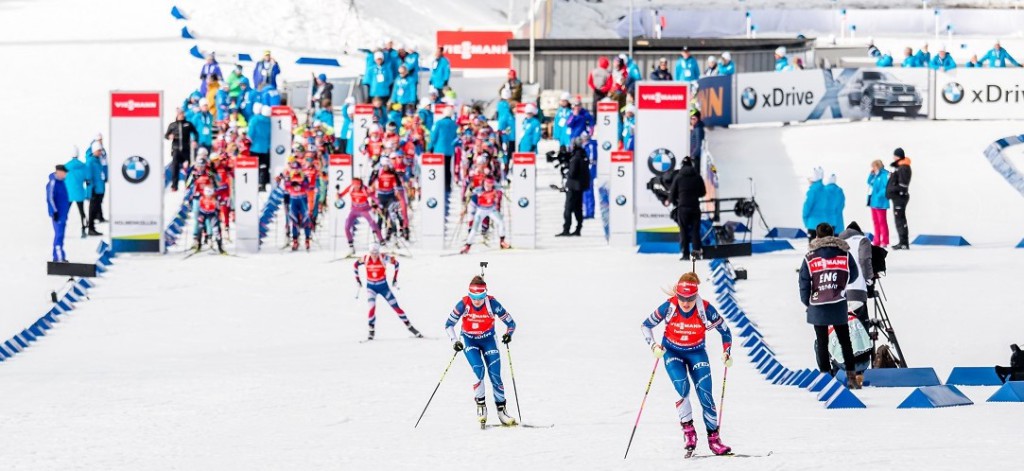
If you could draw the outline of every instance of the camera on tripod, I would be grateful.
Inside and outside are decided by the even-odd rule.
[[[556,169],[558,169],[564,178],[568,170],[568,164],[572,154],[567,150],[561,149],[556,151],[557,150],[548,151],[545,155],[546,161],[549,163],[553,163]]]

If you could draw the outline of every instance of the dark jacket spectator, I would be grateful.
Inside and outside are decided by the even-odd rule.
[[[810,242],[809,249],[800,268],[799,289],[801,302],[807,307],[806,321],[815,326],[842,325],[847,324],[848,305],[845,294],[847,285],[855,281],[860,276],[854,256],[849,253],[850,247],[845,241],[831,234],[823,237],[819,231],[818,238]],[[845,269],[839,269],[840,274],[834,282],[821,283],[820,274],[832,274],[833,269],[827,265],[816,265],[812,268],[816,260],[841,260],[845,259]]]
[[[517,77],[517,73],[515,69],[509,69],[506,82],[504,82],[498,91],[498,95],[500,98],[502,89],[509,89],[511,94],[511,100],[517,103],[522,102],[523,84]]]
[[[1024,353],[1016,343],[1010,346],[1012,352],[1009,367],[999,366],[995,367],[996,373],[1003,382],[1010,381],[1024,381]]]
[[[690,118],[691,131],[690,136],[690,155],[694,161],[694,167],[699,170],[701,166],[702,145],[705,138],[705,124],[703,123],[701,113],[697,110],[692,110]]]
[[[906,208],[909,202],[909,187],[912,175],[911,166],[911,160],[905,156],[905,151],[901,148],[894,149],[893,161],[890,165],[894,169],[889,178],[886,189],[886,196],[893,202],[893,212],[896,228],[899,238],[899,243],[893,246],[893,250],[900,250],[909,249],[909,229],[906,217]]]
[[[673,80],[672,73],[668,69],[668,62],[666,58],[660,58],[658,64],[655,68],[650,75],[650,80],[661,81],[669,81]]]
[[[576,146],[573,150],[569,161],[566,178],[566,189],[576,191],[585,191],[590,189],[590,178],[589,164],[585,150],[582,146]]]
[[[686,164],[684,159],[684,164],[676,176],[672,183],[670,193],[670,200],[678,209],[694,210],[699,212],[700,208],[699,200],[706,195],[705,182],[695,167]]]

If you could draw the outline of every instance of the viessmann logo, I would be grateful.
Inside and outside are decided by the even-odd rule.
[[[459,43],[453,44],[444,44],[442,47],[446,54],[453,54],[457,55],[464,60],[471,60],[474,55],[499,55],[508,54],[508,49],[507,44],[479,44],[468,40],[464,40]]]
[[[129,99],[124,101],[115,101],[114,104],[115,108],[127,110],[127,111],[144,110],[156,109],[158,105],[156,101],[137,101],[133,99]]]
[[[686,94],[671,94],[660,92],[641,94],[642,99],[646,101],[650,101],[657,104],[661,104],[664,102],[685,102],[686,98]]]

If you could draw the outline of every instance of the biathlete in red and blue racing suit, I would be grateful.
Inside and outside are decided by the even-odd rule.
[[[709,448],[717,455],[727,454],[732,450],[720,442],[718,431],[718,416],[713,397],[710,363],[705,347],[705,337],[708,330],[717,329],[721,335],[723,346],[723,359],[727,367],[731,364],[730,356],[732,336],[724,320],[710,303],[701,299],[698,294],[699,277],[693,273],[685,273],[675,287],[675,295],[664,302],[642,323],[642,332],[655,357],[663,357],[665,368],[680,398],[675,405],[683,429],[686,441],[686,449],[690,454],[695,449],[697,438],[693,423],[692,403],[688,398],[691,379],[694,384],[703,412],[703,417],[708,435]],[[662,322],[666,324],[664,335],[661,343],[654,341],[652,329]]]
[[[506,401],[501,376],[501,358],[496,344],[494,324],[496,316],[506,325],[507,329],[501,340],[504,344],[510,344],[516,325],[511,316],[495,298],[487,294],[487,287],[482,277],[478,276],[471,281],[468,294],[457,303],[446,321],[445,328],[456,352],[463,351],[477,379],[473,387],[479,420],[482,426],[486,423],[487,412],[485,401],[484,373],[486,369],[491,382],[499,419],[503,425],[515,425],[515,420],[506,413]],[[455,325],[461,321],[461,338],[456,338]]]
[[[365,255],[354,263],[354,270],[357,283],[362,287],[362,282],[359,271],[359,267],[365,265],[367,277],[366,287],[367,295],[367,301],[369,305],[368,322],[369,327],[368,340],[373,340],[375,336],[375,326],[376,320],[375,311],[377,295],[383,297],[389,304],[410,332],[418,338],[422,338],[420,332],[412,326],[404,311],[399,305],[387,282],[387,264],[391,264],[395,268],[391,283],[397,287],[399,266],[398,260],[390,255],[380,253],[380,246],[372,243],[369,254]]]

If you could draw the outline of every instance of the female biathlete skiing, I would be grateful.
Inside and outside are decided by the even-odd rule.
[[[698,296],[699,277],[693,272],[682,274],[677,284],[674,295],[659,306],[642,324],[642,332],[655,357],[663,357],[665,368],[680,398],[675,404],[686,442],[687,457],[691,457],[697,443],[697,435],[693,423],[692,404],[688,397],[691,379],[694,384],[703,412],[703,416],[708,436],[708,444],[714,454],[723,455],[731,452],[731,448],[722,443],[718,431],[718,416],[712,394],[712,383],[710,365],[705,346],[706,331],[716,329],[721,333],[723,346],[723,359],[726,365],[730,365],[731,334],[723,319],[712,305]],[[664,321],[666,325],[663,340],[657,343],[653,337],[652,329]]]
[[[495,339],[494,318],[498,317],[506,325],[507,329],[501,340],[504,345],[510,343],[515,329],[515,323],[511,316],[494,297],[488,295],[485,280],[480,276],[475,276],[471,281],[468,294],[457,303],[445,324],[445,328],[456,352],[463,351],[478,380],[473,386],[478,418],[482,428],[486,425],[487,411],[485,400],[484,373],[486,369],[491,381],[498,417],[502,425],[516,425],[516,420],[506,413],[506,401],[501,376],[501,358]],[[456,338],[455,325],[461,318],[462,324],[461,340]]]
[[[399,264],[396,258],[389,255],[380,253],[380,246],[375,243],[370,246],[369,252],[354,263],[354,269],[356,280],[360,290],[363,288],[359,270],[360,266],[365,265],[367,277],[366,289],[367,293],[367,301],[369,305],[368,320],[369,330],[367,340],[373,340],[375,336],[375,325],[376,319],[375,312],[377,295],[383,297],[389,304],[410,332],[417,338],[423,338],[421,334],[410,322],[391,291],[387,279],[387,263],[394,266],[394,274],[391,283],[397,287]]]

